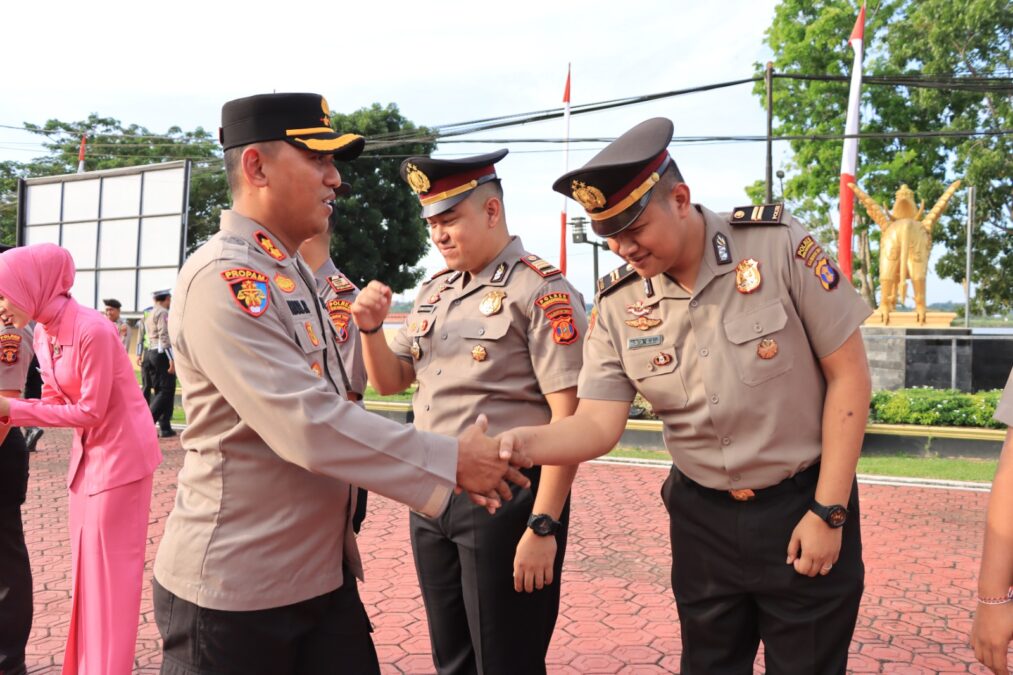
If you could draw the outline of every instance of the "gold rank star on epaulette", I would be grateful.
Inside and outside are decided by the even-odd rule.
[[[602,277],[597,281],[597,293],[599,297],[606,295],[607,293],[621,285],[621,282],[635,275],[635,271],[631,265],[626,264],[611,271],[609,274]]]
[[[784,212],[783,203],[754,205],[740,207],[736,207],[733,211],[729,221],[733,225],[773,225],[782,224],[782,215]]]

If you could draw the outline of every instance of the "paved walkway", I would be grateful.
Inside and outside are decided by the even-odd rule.
[[[677,673],[681,646],[669,579],[670,558],[666,515],[658,494],[665,472],[657,468],[591,464],[580,469],[574,489],[571,533],[563,579],[562,607],[549,656],[550,674]],[[965,643],[972,612],[986,494],[966,491],[871,485],[861,489],[867,585],[849,669],[857,673],[984,673]],[[69,432],[49,430],[32,459],[32,474],[25,516],[35,578],[36,619],[28,650],[30,674],[59,673],[68,623],[70,549],[67,541],[65,471],[70,439]],[[432,673],[427,630],[408,542],[406,508],[384,499],[373,497],[361,541],[367,577],[362,594],[376,628],[375,638],[384,673]],[[149,569],[175,493],[175,477],[182,460],[179,442],[171,438],[161,443],[167,459],[156,475],[148,552]],[[150,587],[146,587],[137,646],[137,673],[155,673],[161,658],[151,607]]]

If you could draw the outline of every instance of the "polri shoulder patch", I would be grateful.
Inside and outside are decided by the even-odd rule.
[[[243,311],[252,316],[258,317],[264,314],[268,309],[270,300],[270,289],[268,277],[264,274],[248,268],[232,268],[221,273],[221,277],[228,283],[230,291],[236,303]]]
[[[736,207],[729,218],[729,224],[738,226],[747,225],[774,225],[785,224],[782,219],[785,212],[782,203],[755,205]]]
[[[22,340],[22,334],[12,332],[8,333],[0,334],[0,363],[8,365],[12,365],[17,364]]]
[[[328,284],[333,291],[337,294],[341,294],[352,291],[357,290],[356,286],[345,277],[339,274],[337,275],[332,275],[327,278]]]
[[[543,259],[533,254],[528,254],[521,257],[521,261],[523,262],[542,277],[545,278],[552,276],[561,274],[560,270]]]
[[[609,274],[598,279],[596,286],[597,290],[597,294],[600,298],[621,285],[625,281],[636,275],[634,268],[631,265],[627,264],[612,270]]]

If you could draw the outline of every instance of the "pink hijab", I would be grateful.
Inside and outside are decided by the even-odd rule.
[[[47,324],[57,317],[69,298],[76,272],[72,257],[67,250],[54,244],[45,243],[21,247],[17,247],[0,254],[0,294],[31,316],[34,320]]]

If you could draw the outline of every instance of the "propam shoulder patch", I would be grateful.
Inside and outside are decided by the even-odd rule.
[[[255,317],[263,315],[268,309],[270,302],[270,288],[268,278],[265,274],[248,268],[232,268],[221,273],[222,279],[228,283],[229,289],[236,304],[246,313]]]
[[[746,225],[771,225],[788,224],[782,218],[786,213],[782,202],[773,204],[753,205],[734,208],[729,220],[730,224],[739,226]]]
[[[561,274],[560,270],[543,259],[533,254],[529,254],[521,257],[521,261],[527,265],[542,277],[545,278],[556,275]]]
[[[596,285],[598,297],[602,297],[621,285],[624,281],[637,275],[631,265],[627,264],[612,270],[609,274],[599,278]]]

